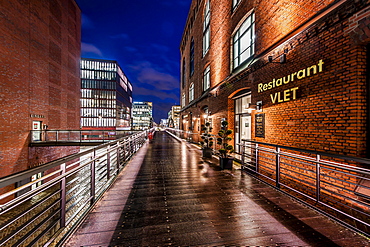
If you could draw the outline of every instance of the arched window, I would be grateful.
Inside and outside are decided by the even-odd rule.
[[[235,69],[250,59],[254,55],[255,49],[255,24],[254,12],[248,16],[240,26],[233,36],[233,41],[232,39],[233,45],[233,69]]]

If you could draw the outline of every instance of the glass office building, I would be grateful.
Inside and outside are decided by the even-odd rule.
[[[81,73],[81,129],[104,129],[121,130],[130,129],[132,100],[132,86],[122,70],[116,61],[107,60],[91,59],[82,58],[80,63]]]
[[[136,130],[140,130],[147,129],[151,128],[153,126],[152,109],[152,102],[134,102],[132,106],[132,128]]]

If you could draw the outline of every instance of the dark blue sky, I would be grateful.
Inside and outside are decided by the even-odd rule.
[[[133,85],[133,101],[150,101],[154,103],[153,112],[155,122],[159,123],[161,118],[167,118],[167,114],[172,105],[179,104],[180,56],[179,47],[191,0],[76,0],[82,12],[82,35],[81,56],[85,58],[92,58],[116,60],[119,64]]]

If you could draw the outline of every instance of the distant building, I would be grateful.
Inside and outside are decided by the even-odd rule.
[[[132,100],[132,86],[131,84],[116,61],[95,59],[82,58],[80,63],[81,73],[81,129],[104,129],[121,130],[130,129]]]
[[[0,177],[8,176],[79,151],[77,147],[30,147],[30,140],[42,140],[41,129],[62,129],[66,130],[79,129],[79,105],[80,84],[79,69],[81,38],[80,26],[81,12],[74,0],[55,0],[51,1],[1,1],[0,13],[4,13],[0,19],[0,34],[1,38],[0,47],[0,64],[1,78],[0,83],[1,93],[0,107],[1,111],[0,124]],[[30,130],[37,130],[31,135]]]
[[[168,127],[173,128],[179,129],[180,117],[179,118],[180,114],[181,106],[177,105],[173,106],[172,107],[168,114]]]
[[[149,128],[153,127],[153,122],[152,111],[153,105],[152,107],[152,102],[133,102],[132,109],[132,129],[137,130],[149,129]]]
[[[168,119],[161,119],[160,124],[161,127],[167,127],[168,125]]]

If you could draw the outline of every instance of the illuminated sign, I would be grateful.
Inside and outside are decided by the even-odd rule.
[[[256,137],[260,137],[264,138],[265,136],[265,115],[264,113],[260,113],[255,115],[255,135]]]
[[[312,76],[323,71],[323,66],[324,62],[321,60],[319,60],[318,64],[316,64],[288,75],[278,79],[274,78],[271,82],[267,83],[258,83],[258,93],[264,92],[283,85],[287,84],[296,80],[300,80],[310,76]],[[272,104],[286,102],[291,100],[295,100],[297,97],[297,91],[300,87],[295,87],[283,91],[274,93],[275,94],[270,94]]]
[[[34,114],[30,114],[30,117],[33,118],[45,118],[45,116],[44,115]]]

